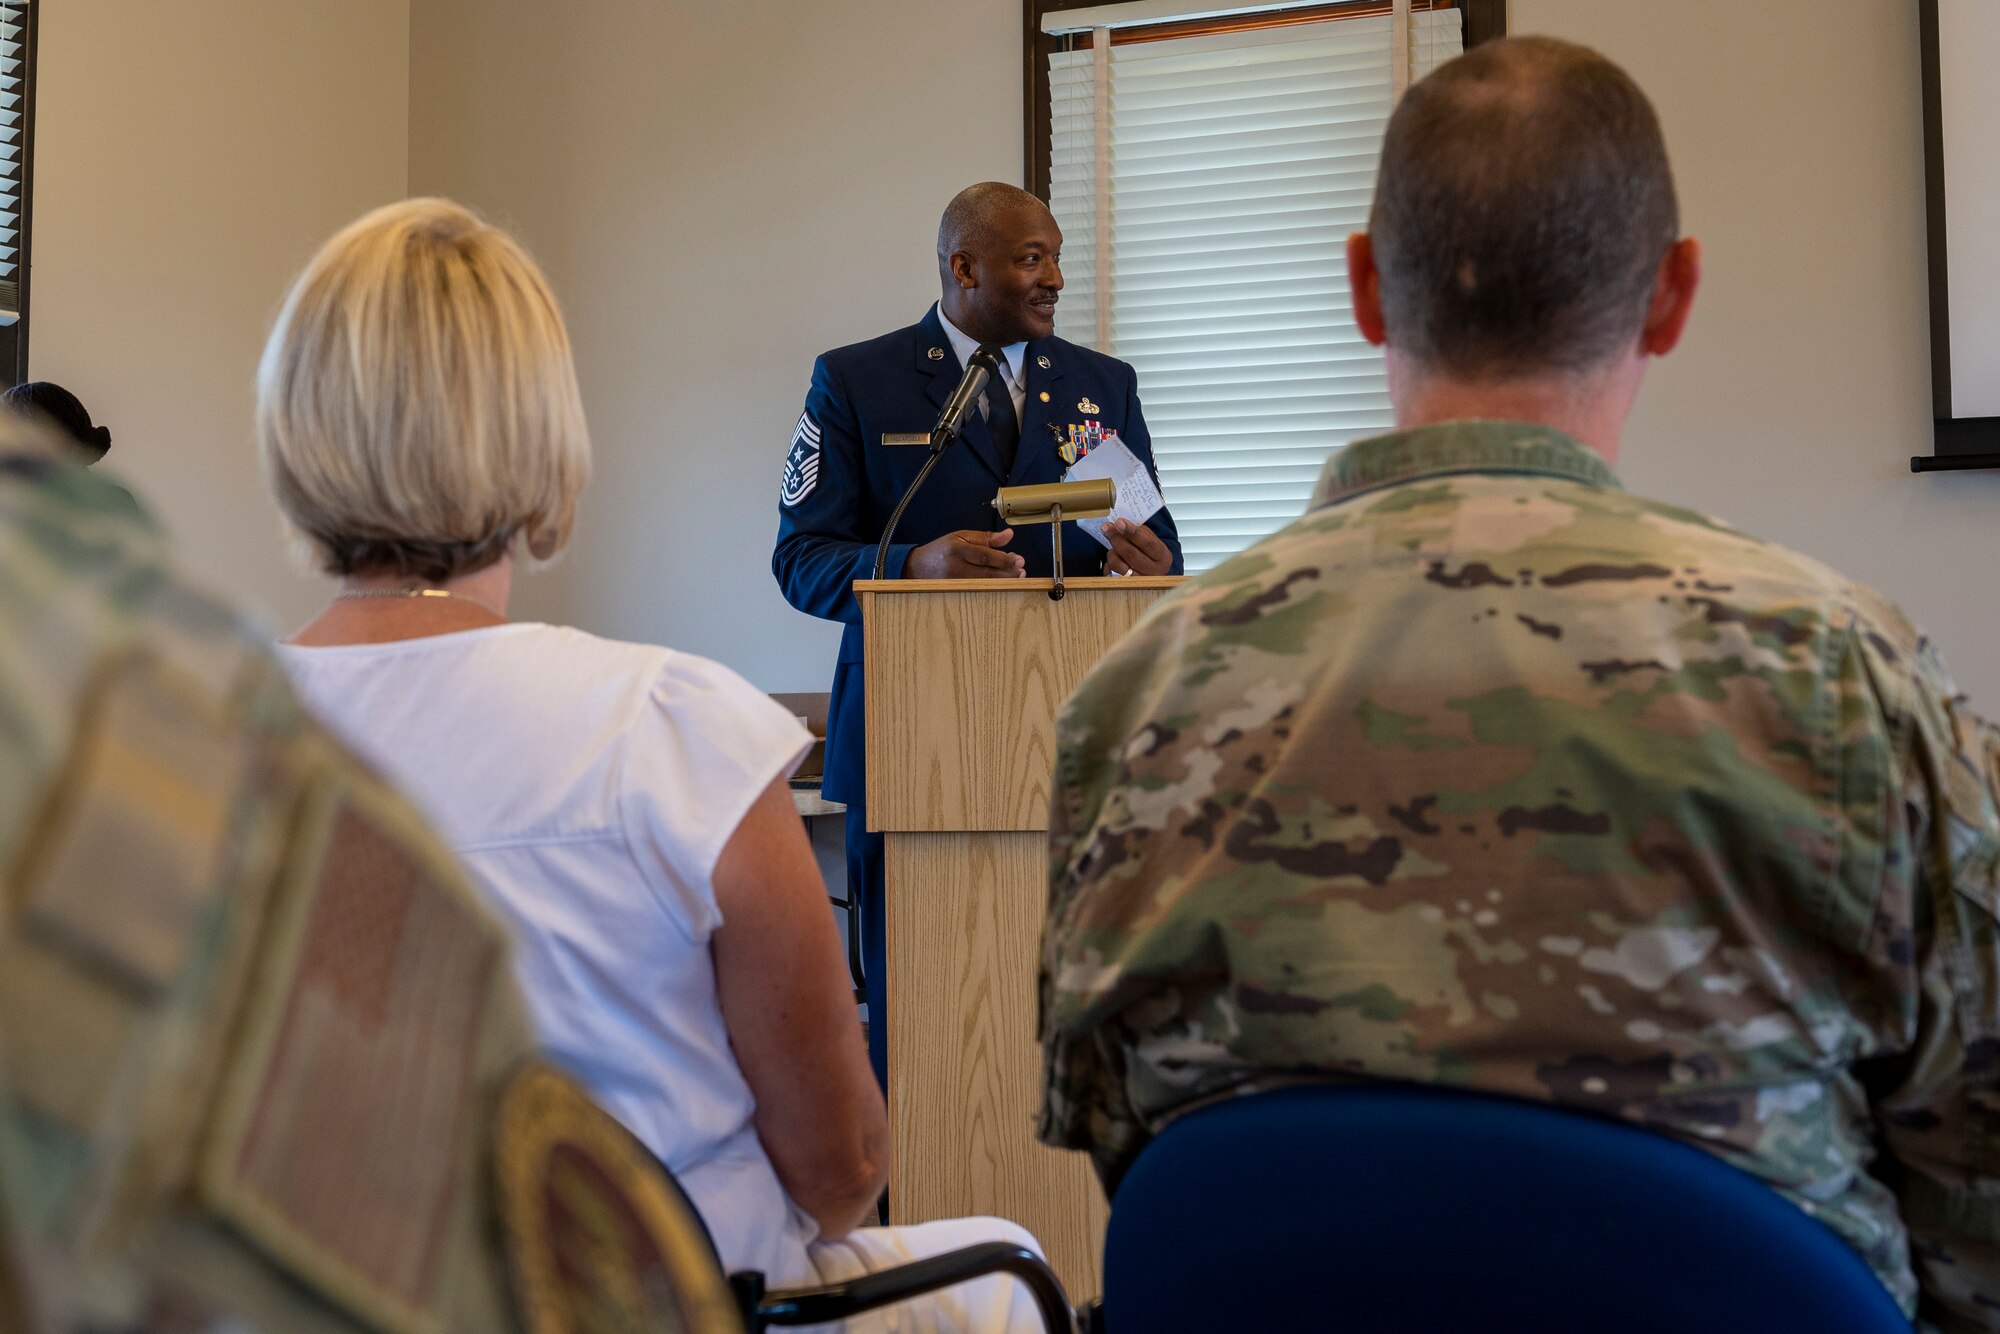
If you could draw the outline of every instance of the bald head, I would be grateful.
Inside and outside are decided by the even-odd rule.
[[[1062,285],[1060,266],[1061,232],[1044,202],[1028,191],[1001,182],[983,182],[964,189],[946,207],[938,230],[938,257],[942,312],[955,326],[980,342],[1003,346],[1053,334],[1055,308]]]
[[[1412,87],[1390,122],[1369,226],[1389,343],[1423,368],[1472,379],[1590,371],[1633,345],[1641,330],[1661,262],[1679,234],[1678,210],[1661,129],[1651,105],[1630,77],[1595,51],[1553,38],[1520,38],[1481,44]]]
[[[958,193],[948,204],[940,220],[937,243],[938,258],[941,274],[948,271],[950,256],[957,251],[974,251],[991,246],[1013,215],[1023,210],[1045,210],[1046,206],[1031,192],[1006,183],[989,181],[970,186]]]

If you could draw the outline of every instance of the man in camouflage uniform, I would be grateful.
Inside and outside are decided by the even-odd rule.
[[[1885,600],[1819,564],[1694,513],[1624,493],[1610,466],[1647,359],[1675,346],[1697,283],[1699,249],[1679,233],[1664,145],[1650,105],[1620,70],[1583,48],[1532,38],[1481,46],[1412,89],[1389,127],[1370,232],[1349,243],[1358,325],[1386,350],[1399,428],[1332,458],[1305,517],[1166,598],[1083,683],[1061,717],[1041,995],[1047,1074],[1042,1139],[1091,1152],[1108,1187],[1177,1108],[1295,1078],[1379,1077],[1485,1090],[1606,1113],[1699,1144],[1767,1182],[1850,1241],[1908,1309],[1939,1329],[2000,1329],[2000,747],[1955,692],[1933,647]]]
[[[110,485],[9,424],[0,437],[0,1329],[506,1330],[514,1324],[483,1186],[491,1096],[533,1044],[507,976],[504,937],[412,814],[302,714],[268,651],[228,612],[174,578],[160,533]]]

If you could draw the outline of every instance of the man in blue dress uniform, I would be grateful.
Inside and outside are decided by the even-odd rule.
[[[886,1086],[885,950],[882,838],[866,828],[861,612],[851,584],[872,575],[877,546],[891,513],[928,456],[923,442],[977,346],[992,345],[1004,367],[901,520],[885,569],[887,578],[1048,577],[1054,572],[1046,531],[1014,537],[990,504],[1000,487],[1058,482],[1076,456],[1117,439],[1157,475],[1130,365],[1053,336],[1054,314],[1061,286],[1059,227],[1038,197],[1012,186],[990,182],[966,188],[946,207],[938,235],[941,300],[915,325],[820,356],[784,469],[774,572],[791,606],[845,625],[832,688],[824,788],[826,798],[845,803],[849,890],[857,905],[869,1009],[871,1058]],[[1065,574],[1179,574],[1184,567],[1173,522],[1164,508],[1143,525],[1114,520],[1106,528],[1109,551],[1075,525],[1063,525]]]

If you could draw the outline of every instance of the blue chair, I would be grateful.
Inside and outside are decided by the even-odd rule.
[[[1113,1198],[1105,1256],[1102,1326],[1113,1334],[1328,1330],[1349,1334],[1907,1334],[1912,1327],[1866,1264],[1837,1235],[1757,1180],[1693,1146],[1604,1119],[1527,1102],[1408,1085],[1315,1086],[1253,1095],[1194,1111],[1169,1125],[1139,1156]]]

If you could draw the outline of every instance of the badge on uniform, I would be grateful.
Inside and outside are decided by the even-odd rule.
[[[809,497],[816,485],[819,472],[821,444],[821,429],[807,412],[802,412],[792,440],[781,483],[781,503],[787,507],[795,507]]]
[[[491,1158],[497,1204],[521,1326],[529,1334],[570,1334],[590,1330],[686,1331],[740,1327],[733,1297],[696,1211],[651,1153],[565,1075],[542,1063],[531,1063],[512,1079],[500,1098]]]

